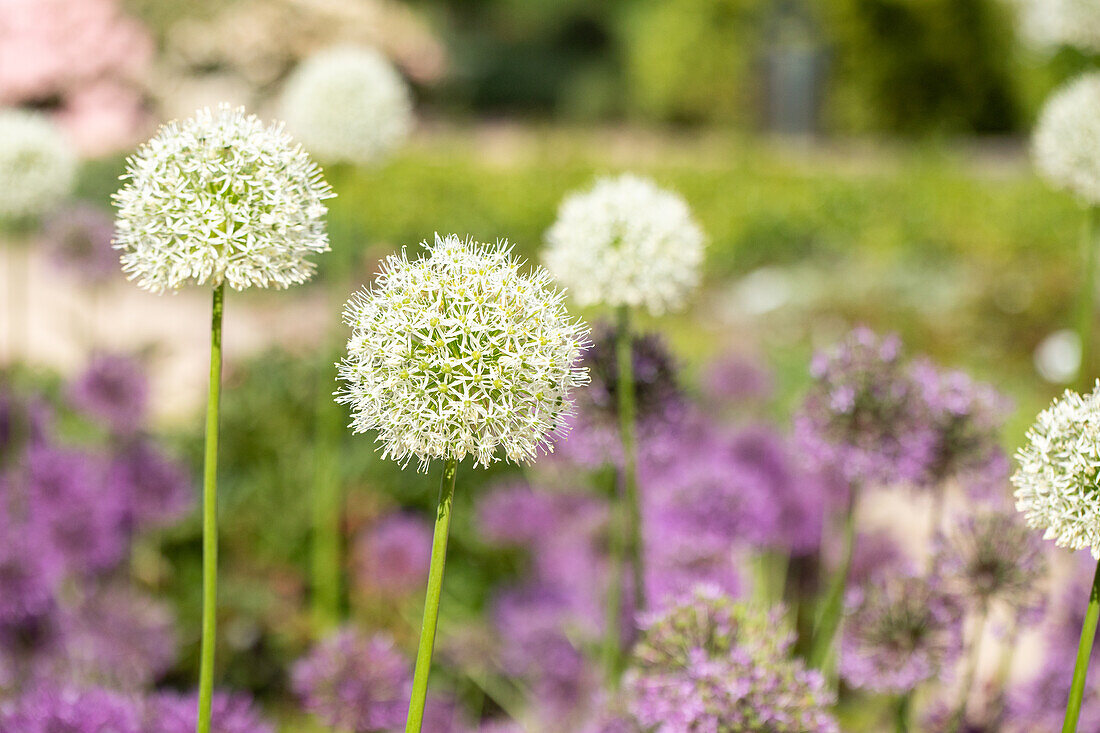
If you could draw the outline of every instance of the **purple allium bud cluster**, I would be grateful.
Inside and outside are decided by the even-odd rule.
[[[45,223],[42,234],[45,244],[58,266],[65,268],[90,285],[99,285],[119,276],[119,257],[111,245],[114,229],[113,217],[105,211],[89,204],[74,204],[55,213]]]
[[[355,543],[353,552],[358,584],[366,592],[389,598],[399,598],[421,589],[428,573],[432,541],[432,529],[424,520],[409,514],[395,513],[381,518],[361,532]]]
[[[946,592],[935,578],[910,577],[894,574],[867,585],[859,595],[846,621],[840,645],[839,672],[846,682],[854,687],[882,693],[905,694],[934,676],[949,672],[962,650],[962,610],[956,597]]]
[[[700,586],[687,596],[642,623],[642,635],[634,651],[632,665],[624,681],[629,710],[641,728],[663,732],[719,730],[823,733],[840,730],[828,710],[833,700],[820,673],[806,669],[789,655],[794,635],[782,632],[781,614],[776,610],[766,614],[729,598],[713,587]]]

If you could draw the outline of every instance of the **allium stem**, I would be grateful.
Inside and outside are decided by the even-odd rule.
[[[988,613],[988,606],[983,602],[978,614],[975,635],[967,662],[960,689],[958,702],[949,727],[949,731],[960,731],[965,719],[971,691],[975,680],[981,653]]]
[[[1096,277],[1098,266],[1098,249],[1100,249],[1100,206],[1092,206],[1088,211],[1083,242],[1085,248],[1083,281],[1080,294],[1077,329],[1081,352],[1078,380],[1082,392],[1091,391],[1093,379],[1090,368],[1092,352],[1092,330],[1095,308]]]
[[[897,733],[908,733],[910,729],[912,694],[910,691],[898,697],[895,714],[896,729]]]
[[[211,331],[210,371],[205,436],[203,501],[203,594],[199,694],[199,704],[196,733],[210,733],[216,634],[217,586],[217,464],[222,356],[222,323],[225,285],[224,281],[213,290]]]
[[[634,613],[645,611],[645,594],[640,500],[637,486],[636,451],[635,384],[634,380],[632,338],[630,311],[627,307],[620,307],[618,315],[618,328],[616,346],[616,358],[618,369],[618,407],[620,434],[623,456],[623,490],[621,499],[625,504],[625,515],[626,545],[633,575]]]
[[[622,593],[625,579],[626,529],[625,503],[622,498],[620,488],[622,483],[620,470],[613,470],[610,474],[611,485],[608,494],[610,498],[610,514],[608,524],[608,535],[610,563],[609,570],[609,581],[607,585],[605,631],[603,651],[603,662],[607,683],[610,689],[617,690],[621,671],[622,649]]]
[[[408,716],[405,729],[406,733],[420,733],[424,714],[431,661],[434,647],[447,547],[457,467],[457,461],[449,458],[445,465],[441,482],[422,625],[419,640]]]
[[[854,549],[856,494],[857,488],[853,486],[850,490],[847,512],[845,517],[843,554],[841,564],[834,575],[823,604],[821,614],[815,627],[810,651],[807,661],[810,667],[822,670],[832,648],[832,643],[840,624],[843,613],[843,602]]]
[[[1090,594],[1090,598],[1083,624],[1062,732],[1067,733],[1075,733],[1079,717],[1084,694],[1084,688],[1100,613],[1100,563],[1098,563]]]

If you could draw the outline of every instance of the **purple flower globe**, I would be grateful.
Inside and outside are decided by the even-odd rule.
[[[132,433],[139,428],[146,415],[148,399],[148,385],[142,367],[138,361],[130,357],[114,354],[101,354],[93,357],[88,366],[69,387],[69,398],[74,407],[88,416],[101,422],[114,432],[126,435]]]
[[[141,733],[193,733],[197,722],[198,704],[196,695],[182,695],[174,693],[161,693],[150,698],[145,707],[145,722]],[[249,697],[239,693],[215,692],[212,700],[211,717],[211,733],[274,733],[274,727],[264,720]]]
[[[358,582],[368,592],[392,598],[405,596],[422,588],[429,569],[432,543],[432,528],[419,517],[403,513],[394,513],[379,520],[360,535],[355,544],[354,555]]]

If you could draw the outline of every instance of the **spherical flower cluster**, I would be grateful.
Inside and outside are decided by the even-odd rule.
[[[85,369],[69,387],[69,397],[74,407],[91,417],[100,420],[111,430],[121,434],[131,434],[141,425],[145,417],[148,395],[148,385],[140,362],[124,354],[96,354]]]
[[[112,218],[101,208],[85,204],[76,204],[59,211],[45,222],[42,236],[56,263],[91,285],[98,285],[118,275],[118,257],[111,245],[114,227]]]
[[[1044,599],[1042,582],[1046,574],[1047,566],[1040,540],[1021,520],[1018,514],[987,510],[958,521],[952,530],[938,540],[933,564],[937,573],[955,594],[983,607],[994,601],[1002,602],[1018,613],[1031,615],[1042,606]]]
[[[1039,415],[1027,435],[1027,442],[1017,453],[1018,468],[1011,480],[1015,487],[1016,509],[1023,513],[1030,528],[1045,530],[1044,539],[1054,539],[1058,546],[1076,550],[1089,548],[1095,558],[1100,559],[1100,435],[1100,382],[1097,390],[1084,396],[1069,390]]]
[[[1075,47],[1086,52],[1100,52],[1100,7],[1091,0],[1016,0],[1020,14],[1019,25],[1022,35],[1039,48],[1056,49],[1061,46]]]
[[[370,164],[387,154],[407,136],[412,123],[412,108],[409,91],[402,77],[381,54],[368,47],[341,46],[319,52],[302,63],[289,77],[282,99],[282,114],[290,130],[317,156],[325,161]]]
[[[1052,94],[1042,109],[1033,134],[1033,157],[1038,171],[1051,185],[1071,192],[1090,205],[1100,204],[1100,73],[1088,73],[1070,82]]]
[[[196,728],[198,709],[197,695],[182,695],[171,693],[161,693],[151,698],[145,705],[145,726],[142,733],[191,733]],[[215,692],[212,699],[211,712],[211,733],[273,733],[274,728],[262,718],[249,697],[245,695]]]
[[[858,603],[846,620],[840,646],[839,673],[851,686],[886,693],[906,693],[922,682],[950,668],[959,655],[962,645],[961,611],[956,599],[942,590],[933,580],[893,575],[867,585],[858,596]]]
[[[429,569],[432,540],[432,528],[417,516],[398,513],[383,518],[362,533],[355,544],[354,555],[359,583],[368,593],[389,597],[400,597],[422,588]]]
[[[59,731],[66,733],[144,733],[139,706],[123,695],[98,689],[83,690],[49,685],[42,683],[24,693],[7,705],[0,706],[0,731],[15,733],[55,733]]]
[[[679,308],[698,283],[703,259],[704,234],[693,218],[685,201],[676,194],[663,190],[650,180],[629,174],[618,177],[602,179],[589,191],[572,194],[563,201],[556,221],[546,234],[547,249],[544,256],[547,267],[581,305],[595,305],[643,307],[655,315]]]
[[[291,674],[293,689],[305,708],[336,730],[374,731],[395,729],[404,724],[407,711],[411,676],[408,662],[395,648],[391,639],[381,635],[364,637],[351,628],[339,631],[317,645],[309,654],[294,665]]]
[[[318,168],[279,124],[267,125],[240,109],[222,105],[215,112],[205,108],[186,121],[168,123],[129,160],[123,186],[113,197],[118,211],[114,247],[121,251],[122,269],[142,287],[156,293],[178,288],[190,281],[215,285],[225,282],[238,291],[251,286],[284,288],[308,280],[316,266],[306,257],[329,249],[323,218],[327,210],[323,202],[333,194]]]
[[[902,362],[900,341],[894,336],[880,338],[866,328],[857,328],[833,349],[816,354],[810,367],[814,383],[795,419],[795,433],[805,453],[816,466],[838,468],[849,482],[863,484],[915,482],[923,477],[937,441],[937,435],[929,419],[918,389]]]
[[[517,463],[533,460],[540,447],[548,447],[548,434],[564,430],[563,419],[572,409],[570,390],[586,382],[586,373],[576,362],[585,343],[586,328],[566,314],[562,294],[553,290],[543,270],[524,276],[506,244],[484,245],[450,235],[429,246],[427,255],[411,262],[405,252],[388,258],[374,285],[354,295],[345,309],[345,321],[353,330],[339,374],[344,383],[337,400],[351,406],[354,432],[377,430],[384,456],[407,463],[414,455],[424,470],[431,459],[460,460],[469,454],[478,464],[489,465],[501,447],[507,459]]]
[[[765,614],[731,600],[714,589],[702,586],[678,603],[644,621],[642,635],[634,651],[632,666],[623,680],[628,709],[642,729],[663,733],[687,731],[738,731],[821,733],[840,730],[827,710],[833,701],[819,672],[808,670],[789,656],[793,636],[776,631],[782,627],[777,613]]]
[[[77,163],[75,154],[57,128],[44,117],[34,113],[12,109],[0,111],[0,221],[21,221],[41,216],[53,209],[71,190],[74,184]]]

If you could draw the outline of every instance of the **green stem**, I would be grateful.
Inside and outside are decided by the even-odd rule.
[[[405,729],[406,733],[420,733],[426,700],[429,675],[437,625],[455,483],[457,461],[450,459],[445,464],[441,482],[422,625],[419,639],[409,711]]]
[[[912,700],[912,693],[907,693],[898,697],[895,714],[896,729],[897,733],[907,733],[910,729],[911,706]]]
[[[1069,697],[1062,732],[1071,733],[1076,732],[1084,692],[1084,688],[1098,621],[1100,617],[1100,563],[1098,563],[1090,594],[1090,598],[1082,628]]]
[[[608,522],[608,537],[610,561],[609,575],[610,580],[607,584],[605,631],[603,654],[604,670],[610,690],[617,690],[621,670],[622,644],[621,622],[622,618],[622,593],[623,587],[626,545],[625,517],[623,512],[624,502],[618,490],[621,476],[617,469],[611,472],[610,503],[610,514]]]
[[[843,601],[852,559],[855,531],[855,512],[857,487],[852,485],[845,520],[843,557],[829,587],[822,611],[814,630],[811,649],[807,661],[810,667],[817,669],[823,669],[832,648],[832,644],[843,614]]]
[[[343,414],[330,395],[333,377],[331,368],[323,368],[318,387],[317,428],[312,506],[312,613],[314,629],[319,633],[329,630],[338,623],[340,616],[342,585],[341,580],[342,496],[339,465],[340,453],[339,448]]]
[[[988,611],[987,606],[983,603],[979,611],[974,638],[960,689],[958,702],[949,727],[949,731],[959,731],[965,720],[970,694],[973,687],[980,658]]]
[[[636,449],[635,383],[634,379],[631,323],[629,310],[626,306],[619,308],[616,347],[616,358],[618,369],[618,408],[620,433],[623,455],[623,488],[622,499],[625,504],[626,544],[633,574],[634,613],[644,611],[646,605],[645,598],[642,531],[640,502],[637,482]]]
[[[213,290],[209,387],[205,439],[203,502],[203,592],[199,695],[199,706],[196,733],[210,733],[216,632],[217,588],[217,464],[222,354],[222,324],[225,282]]]
[[[1091,374],[1092,334],[1095,306],[1096,278],[1098,266],[1098,248],[1100,248],[1100,206],[1093,206],[1088,211],[1083,244],[1085,248],[1084,259],[1085,268],[1077,316],[1077,331],[1081,352],[1080,368],[1078,381],[1082,391],[1091,391],[1093,386]]]

